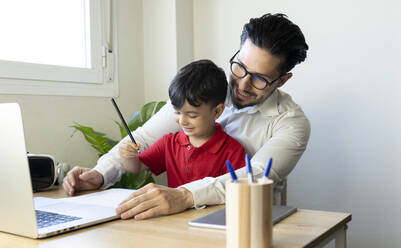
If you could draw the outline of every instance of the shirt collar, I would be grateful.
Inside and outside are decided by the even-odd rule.
[[[216,129],[216,131],[212,137],[205,143],[201,146],[197,148],[200,148],[206,150],[212,153],[217,153],[223,145],[226,139],[227,135],[222,129],[220,125],[221,124],[215,123]],[[184,146],[191,145],[188,136],[182,131],[180,131],[177,138],[177,142],[182,146]]]
[[[249,114],[254,114],[252,113],[260,112],[262,115],[267,117],[279,115],[279,108],[278,110],[279,102],[280,90],[276,89],[272,93],[265,101],[257,105],[253,106],[246,107],[241,109],[236,109],[232,102],[231,95],[228,93],[225,104],[227,108],[231,109],[232,112],[238,112],[236,113],[246,112]]]
[[[191,145],[187,136],[188,135],[185,135],[184,131],[180,131],[177,136],[177,142],[182,146],[184,146]]]

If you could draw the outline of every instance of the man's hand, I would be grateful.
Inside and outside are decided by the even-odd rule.
[[[165,215],[182,212],[182,211],[193,206],[193,197],[191,192],[184,188],[171,188],[150,183],[132,194],[117,207],[116,212],[123,219],[128,219],[132,217],[136,220],[140,220],[145,219],[159,215]]]
[[[77,192],[87,190],[92,190],[97,189],[103,184],[104,180],[102,174],[95,170],[88,168],[81,168],[76,166],[66,174],[68,175],[63,179],[63,186],[64,190],[69,194],[67,195],[73,195]]]

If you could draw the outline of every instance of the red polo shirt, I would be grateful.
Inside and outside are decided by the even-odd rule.
[[[156,176],[167,170],[168,187],[176,187],[206,177],[216,177],[228,173],[225,163],[226,159],[230,161],[235,169],[242,168],[245,164],[245,151],[240,143],[228,135],[222,130],[220,125],[216,123],[217,130],[213,136],[205,143],[199,147],[195,147],[191,145],[188,138],[183,131],[168,134],[162,137],[147,149],[139,154],[139,158]]]

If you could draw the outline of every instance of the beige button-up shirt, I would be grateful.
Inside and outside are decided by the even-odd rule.
[[[229,96],[226,101],[226,107],[223,113],[217,121],[228,134],[240,142],[251,157],[254,176],[261,177],[267,162],[272,156],[273,162],[269,177],[277,183],[286,177],[293,169],[306,148],[310,133],[310,125],[308,120],[300,107],[294,103],[290,96],[281,90],[275,90],[272,95],[261,104],[240,109],[235,109]],[[133,132],[134,139],[145,149],[158,139],[167,133],[179,131],[179,127],[174,118],[174,110],[169,101],[165,106],[142,127]],[[200,207],[204,205],[220,204],[225,202],[225,182],[231,179],[229,173],[216,178],[207,177],[181,186],[193,193],[195,207]],[[103,189],[111,186],[120,179],[125,170],[121,163],[117,145],[98,160],[95,170],[99,171],[104,177]],[[235,171],[239,178],[247,178],[245,167]],[[125,137],[121,142],[130,138]]]

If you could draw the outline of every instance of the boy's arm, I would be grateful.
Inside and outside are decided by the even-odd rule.
[[[131,142],[125,142],[119,146],[119,152],[122,159],[122,163],[126,171],[133,173],[139,173],[143,171],[147,168],[140,160],[138,156],[139,154],[139,150],[140,146]]]
[[[144,165],[137,157],[135,158],[127,159],[123,159],[123,165],[126,171],[132,173],[139,173],[147,169],[146,165]]]
[[[164,136],[158,140],[145,150],[140,153],[138,157],[138,158],[146,169],[150,169],[151,171],[154,175],[158,175],[166,171],[166,159],[165,157],[167,144],[170,139],[168,139],[172,137],[172,133]]]

